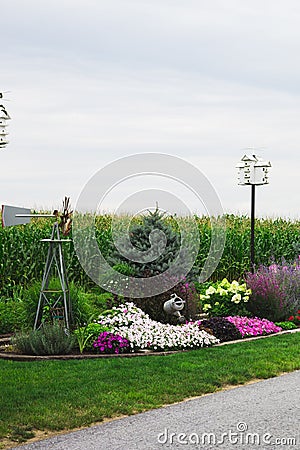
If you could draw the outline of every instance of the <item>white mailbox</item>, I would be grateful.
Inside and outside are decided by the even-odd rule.
[[[270,161],[264,161],[260,158],[255,155],[245,155],[237,165],[238,171],[238,177],[239,185],[261,185],[269,183],[268,178],[268,170],[271,165]]]

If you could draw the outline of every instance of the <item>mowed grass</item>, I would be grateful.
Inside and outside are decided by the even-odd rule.
[[[228,385],[242,384],[253,379],[264,379],[300,368],[300,333],[294,333],[253,341],[247,341],[224,346],[207,348],[164,356],[152,356],[128,358],[111,358],[88,360],[72,360],[21,362],[0,360],[0,449],[2,440],[6,437],[17,440],[26,437],[27,430],[66,430],[84,426],[120,415],[129,415],[183,400],[186,398],[214,392]]]

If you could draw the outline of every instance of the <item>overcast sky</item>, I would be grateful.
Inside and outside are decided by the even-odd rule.
[[[51,208],[60,206],[63,196],[69,195],[74,206],[84,186],[97,171],[116,159],[137,153],[152,152],[165,153],[183,158],[206,175],[218,194],[226,213],[250,213],[250,188],[238,186],[236,164],[251,146],[256,153],[272,163],[269,186],[257,187],[257,215],[299,218],[300,80],[300,3],[296,0],[47,0],[10,0],[1,2],[1,52],[0,91],[8,91],[3,102],[12,119],[9,128],[9,145],[0,152],[0,203],[37,208]],[[114,200],[123,201],[120,197],[142,189],[143,185],[131,183],[130,189],[124,186],[105,208],[115,210]],[[164,182],[163,189],[174,193],[175,187]],[[198,210],[196,202],[190,209]]]

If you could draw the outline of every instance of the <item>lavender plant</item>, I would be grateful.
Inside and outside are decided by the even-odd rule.
[[[300,306],[300,266],[298,261],[293,264],[288,264],[284,262],[281,264],[272,264],[268,266],[261,265],[254,274],[248,273],[246,277],[247,286],[251,289],[252,294],[247,305],[248,310],[254,315],[263,318],[278,322],[283,321],[292,315],[296,314]]]

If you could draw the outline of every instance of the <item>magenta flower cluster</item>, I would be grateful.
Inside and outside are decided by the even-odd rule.
[[[257,336],[274,333],[276,333],[283,330],[281,327],[277,326],[272,322],[266,319],[261,319],[256,317],[254,318],[235,316],[230,316],[225,318],[230,322],[234,324],[239,331],[241,333],[242,337]]]
[[[125,338],[119,335],[104,331],[98,337],[93,343],[93,347],[101,353],[106,353],[110,354],[114,353],[117,354],[130,351],[130,345],[129,341]]]

